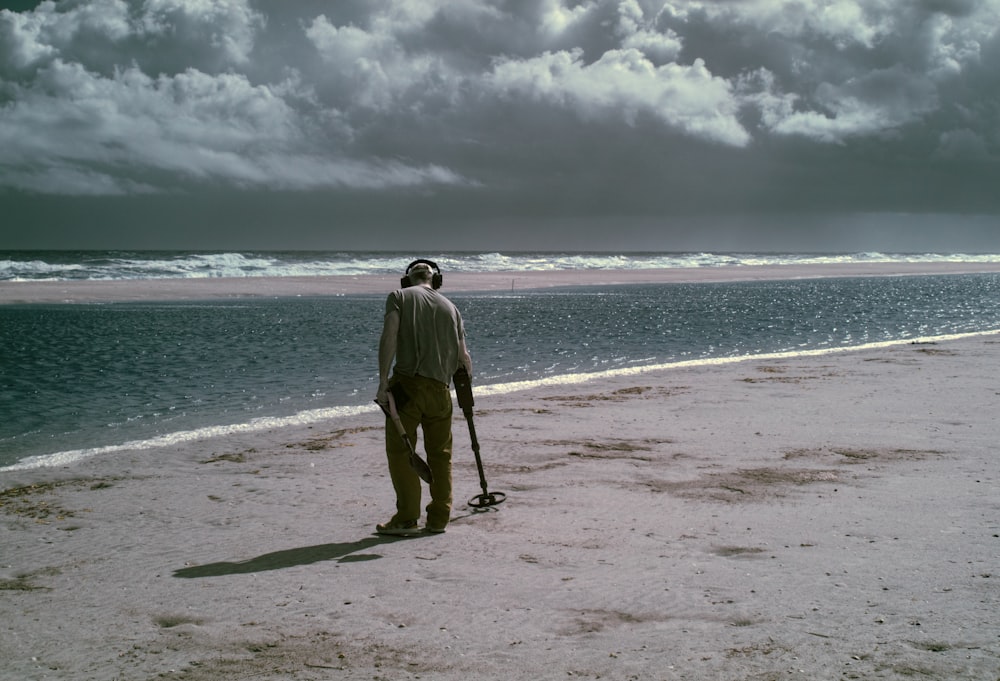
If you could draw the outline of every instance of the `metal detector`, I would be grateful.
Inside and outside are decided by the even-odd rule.
[[[412,470],[425,482],[429,484],[433,482],[432,472],[428,464],[418,454],[402,423],[398,413],[397,402],[394,392],[398,385],[387,392],[388,405],[384,405],[375,400],[385,414],[385,416],[393,422],[398,433],[408,448],[409,454],[409,464]],[[400,393],[400,396],[405,398],[405,393]]]
[[[465,368],[461,367],[454,375],[453,379],[458,403],[464,414],[468,425],[472,448],[474,452],[479,476],[482,493],[470,499],[468,505],[474,508],[483,508],[493,506],[503,502],[507,496],[502,492],[489,492],[480,454],[480,449],[473,420],[473,410],[474,402],[470,377]]]

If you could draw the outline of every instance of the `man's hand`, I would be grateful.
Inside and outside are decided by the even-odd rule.
[[[380,405],[387,408],[389,403],[388,398],[388,382],[380,382],[379,387],[377,391],[376,398],[376,402]]]

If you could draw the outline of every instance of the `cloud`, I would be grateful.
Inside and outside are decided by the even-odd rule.
[[[254,158],[274,146],[281,146],[295,135],[294,112],[267,87],[251,86],[243,76],[232,74],[212,76],[196,71],[152,78],[133,67],[117,71],[107,78],[58,59],[38,71],[31,85],[16,90],[16,104],[3,111],[5,165],[30,170],[40,165],[65,170],[48,176],[77,178],[67,189],[72,192],[95,191],[104,186],[115,186],[112,176],[130,177],[133,172],[165,171],[185,177],[202,178],[220,175],[249,180]],[[46,135],[27,135],[22,133],[41,124]],[[79,178],[89,176],[95,180],[90,190],[82,186]]]
[[[118,0],[100,0],[90,3],[68,3],[66,9],[45,1],[34,13],[0,15],[4,35],[9,38],[5,62],[7,76],[0,88],[7,105],[0,109],[0,181],[9,187],[36,192],[75,194],[116,194],[176,190],[203,181],[280,189],[327,187],[378,188],[462,182],[458,175],[434,164],[409,165],[394,159],[353,158],[342,148],[350,134],[332,113],[315,110],[310,90],[293,73],[280,83],[252,84],[247,74],[229,70],[213,74],[193,67],[151,76],[124,47],[137,41],[163,53],[142,61],[163,66],[181,55],[195,63],[239,65],[247,61],[256,32],[267,23],[243,1],[206,3],[189,0],[148,0],[136,14]]]
[[[800,135],[825,143],[840,143],[849,138],[877,135],[925,119],[941,109],[941,92],[980,68],[983,51],[996,43],[1000,4],[992,0],[900,2],[881,0],[836,3],[829,0],[793,0],[782,2],[752,0],[738,3],[680,3],[682,10],[674,12],[669,19],[679,33],[699,37],[696,45],[688,44],[689,49],[710,50],[707,40],[723,44],[736,38],[743,76],[753,71],[754,61],[774,76],[768,90],[782,100],[794,102],[794,110],[786,110],[778,121],[772,108],[767,131],[780,135]],[[747,93],[749,101],[760,101],[759,93]],[[727,58],[734,48],[722,48],[721,55]]]
[[[652,60],[662,63],[677,59],[683,47],[683,41],[673,30],[669,29],[662,32],[656,29],[655,20],[648,20],[644,11],[637,0],[624,0],[618,7],[618,25],[615,32],[622,38],[622,47],[636,49]]]
[[[998,161],[994,145],[990,145],[983,136],[969,129],[957,129],[941,133],[938,146],[935,151],[934,156],[941,159],[955,161]]]
[[[582,63],[582,51],[550,53],[525,61],[505,60],[497,65],[490,80],[493,87],[504,93],[522,93],[537,100],[547,101],[567,108],[585,118],[616,117],[630,123],[641,113],[647,113],[685,132],[714,141],[737,146],[748,144],[750,138],[737,119],[739,102],[733,98],[730,85],[722,79],[713,77],[700,58],[688,67],[672,63],[656,67],[637,49],[607,51],[600,59],[590,64]]]
[[[728,210],[772,210],[781,205],[849,208],[863,196],[866,210],[904,210],[939,199],[952,207],[969,195],[980,206],[996,203],[966,178],[988,176],[1000,155],[1000,87],[992,68],[1000,57],[1000,0],[742,0],[738,2],[683,0],[381,0],[377,2],[278,2],[274,0],[63,0],[41,2],[33,11],[0,11],[0,188],[27,193],[110,196],[203,191],[328,191],[357,205],[401,194],[427,197],[441,215],[480,210],[654,212],[698,204]],[[934,175],[936,164],[962,173]]]
[[[247,0],[216,0],[209,2],[202,0],[144,0],[142,7],[142,13],[135,21],[139,35],[150,40],[152,44],[162,41],[172,42],[172,49],[183,48],[187,50],[196,49],[203,45],[223,56],[230,63],[238,65],[248,61],[258,33],[266,26],[266,19],[263,14],[252,9]],[[177,43],[175,36],[182,37]]]
[[[589,1],[578,3],[571,7],[567,7],[561,0],[544,0],[539,3],[540,25],[542,34],[551,37],[559,37],[591,19],[599,7],[598,3]]]
[[[2,66],[22,71],[43,66],[51,59],[80,63],[95,71],[104,72],[131,62],[142,63],[149,71],[170,70],[162,68],[181,59],[196,63],[203,71],[245,64],[259,31],[266,25],[264,16],[250,8],[246,0],[223,0],[216,2],[202,2],[198,0],[147,0],[139,5],[121,0],[65,0],[59,3],[45,0],[33,12],[15,13],[4,10],[0,15],[0,29],[10,47]]]
[[[410,89],[425,81],[435,69],[441,70],[443,66],[435,63],[434,57],[424,54],[410,55],[388,27],[382,27],[381,32],[370,32],[352,25],[334,26],[325,15],[320,15],[306,28],[305,33],[331,71],[332,79],[339,81],[337,89],[341,95],[338,99],[346,106],[354,106],[378,110],[390,109]]]
[[[821,83],[812,97],[820,111],[786,111],[786,115],[773,122],[769,129],[779,134],[798,134],[823,142],[839,142],[849,137],[863,136],[896,129],[920,118],[938,107],[937,93],[932,83],[925,77],[895,67],[881,71],[873,71],[861,77],[839,84]]]
[[[161,183],[177,188],[196,181],[221,180],[238,185],[290,189],[332,186],[371,188],[457,181],[455,175],[436,167],[408,168],[402,163],[327,157],[310,149],[310,141],[303,132],[309,125],[285,99],[293,97],[298,84],[291,81],[274,86],[252,85],[243,74],[211,75],[192,70],[172,76],[149,77],[134,67],[118,71],[106,79],[79,66],[56,60],[38,72],[32,86],[16,92],[17,103],[0,114],[6,124],[0,134],[11,185],[23,189],[74,194],[114,194],[153,190],[156,175],[175,178]],[[46,135],[22,133],[41,124]]]

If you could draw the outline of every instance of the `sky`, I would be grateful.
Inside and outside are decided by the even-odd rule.
[[[1000,252],[1000,0],[583,0],[62,0],[0,3],[0,249],[53,248],[547,250]]]

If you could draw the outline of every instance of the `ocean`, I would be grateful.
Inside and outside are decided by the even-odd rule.
[[[750,253],[466,253],[413,254],[376,252],[298,251],[245,253],[186,251],[0,251],[0,281],[44,281],[111,280],[271,276],[275,277],[298,276],[386,274],[398,273],[417,257],[431,258],[446,272],[475,272],[679,268],[708,268],[726,266],[851,263],[920,262],[1000,262],[1000,254],[872,253],[814,254]]]
[[[326,297],[202,302],[117,303],[84,305],[0,305],[0,470],[71,464],[79,459],[172,444],[217,435],[317,422],[370,412],[373,423],[382,420],[372,402],[377,385],[377,345],[385,293]],[[635,372],[680,362],[703,363],[779,353],[799,354],[926,338],[1000,330],[1000,275],[984,274],[719,283],[600,286],[482,294],[449,294],[463,314],[474,361],[477,396],[491,396],[539,382],[577,382],[602,372]],[[388,253],[240,253],[4,252],[0,254],[0,280],[64,280],[234,276],[288,276],[400,272],[414,256]],[[601,269],[838,262],[1000,260],[1000,256],[845,254],[531,254],[430,254],[445,271],[494,271],[514,269]]]

